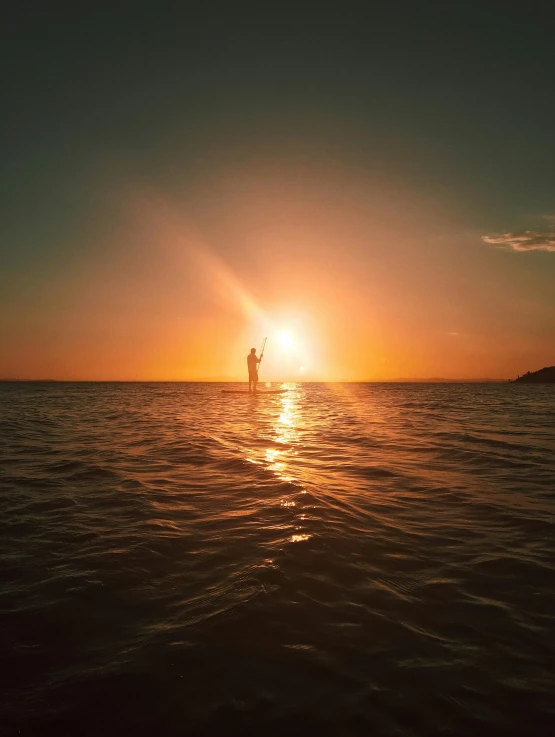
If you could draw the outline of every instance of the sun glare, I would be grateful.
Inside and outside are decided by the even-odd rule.
[[[316,357],[307,338],[308,332],[302,318],[293,316],[275,316],[267,319],[267,323],[258,327],[254,324],[249,334],[268,335],[268,339],[264,361],[261,369],[265,380],[278,381],[305,381],[309,376],[313,378],[314,365],[317,365]]]
[[[284,331],[279,334],[278,337],[279,342],[282,348],[288,351],[290,351],[294,346],[295,341],[291,333]]]

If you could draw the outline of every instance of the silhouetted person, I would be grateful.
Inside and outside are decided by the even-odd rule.
[[[247,361],[249,377],[249,392],[254,391],[256,394],[256,389],[258,381],[258,365],[262,359],[256,357],[256,349],[252,348],[249,355],[247,357]]]

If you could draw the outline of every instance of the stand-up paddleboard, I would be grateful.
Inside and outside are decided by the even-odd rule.
[[[221,392],[225,394],[245,395],[256,396],[260,396],[280,394],[284,393],[288,391],[287,389],[271,390],[260,391],[254,392],[250,392],[247,390],[225,390],[225,389]]]

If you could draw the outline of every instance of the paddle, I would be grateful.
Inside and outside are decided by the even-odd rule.
[[[260,357],[258,364],[258,368],[260,368],[260,366],[263,356],[266,342],[267,338],[265,337],[262,345]]]
[[[263,341],[261,352],[260,356],[259,363],[261,363],[263,357],[265,346],[267,340],[266,336]]]

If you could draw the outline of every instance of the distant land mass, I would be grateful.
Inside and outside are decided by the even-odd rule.
[[[514,382],[535,383],[555,383],[555,366],[549,366],[551,367],[546,367],[534,372],[528,372],[514,380]]]

